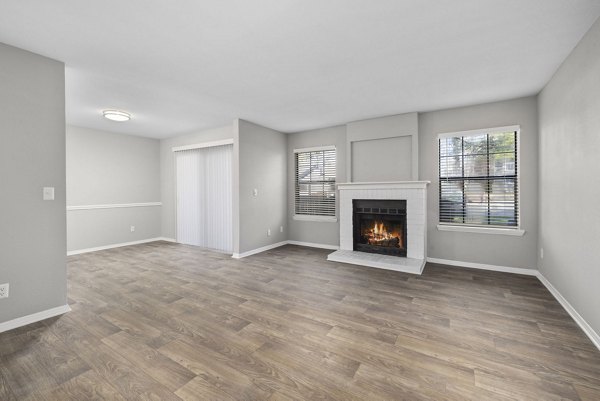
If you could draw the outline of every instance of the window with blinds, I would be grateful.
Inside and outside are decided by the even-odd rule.
[[[300,149],[294,150],[295,156],[295,217],[310,216],[327,218],[336,216],[335,204],[336,164],[336,151],[335,147],[323,147],[321,148]]]
[[[519,228],[518,165],[518,147],[519,127],[505,127],[494,129],[439,135],[439,224],[497,227],[506,228]]]

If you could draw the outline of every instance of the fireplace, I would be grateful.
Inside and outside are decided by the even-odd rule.
[[[353,249],[356,251],[381,254],[385,255],[407,257],[407,247],[406,200],[387,200],[355,199],[352,201],[353,207]]]

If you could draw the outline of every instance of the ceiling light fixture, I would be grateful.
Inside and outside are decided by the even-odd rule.
[[[127,112],[123,111],[115,110],[104,110],[103,112],[103,116],[108,119],[112,121],[120,122],[124,122],[130,120],[131,116],[131,114]]]

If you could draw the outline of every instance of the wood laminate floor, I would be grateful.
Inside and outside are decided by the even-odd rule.
[[[0,334],[0,401],[23,400],[405,400],[600,400],[600,353],[536,278],[428,264],[422,277],[325,261],[328,251],[292,246],[286,246],[241,260],[189,246],[159,242],[68,257],[69,301],[73,311],[60,317]]]

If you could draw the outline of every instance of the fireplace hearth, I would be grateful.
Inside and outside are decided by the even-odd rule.
[[[353,199],[353,249],[356,251],[403,257],[407,256],[406,200],[387,200],[365,199]]]

